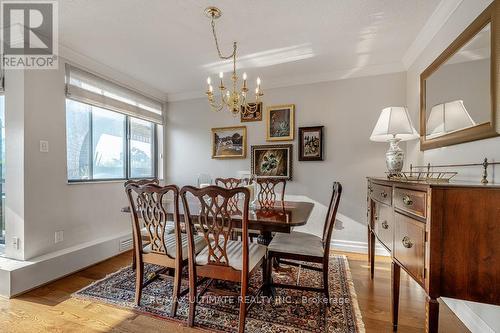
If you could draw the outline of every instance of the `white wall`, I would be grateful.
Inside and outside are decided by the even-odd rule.
[[[130,217],[120,212],[121,208],[127,204],[122,182],[74,184],[67,184],[66,157],[66,129],[64,60],[61,58],[59,70],[11,70],[6,73],[6,176],[6,220],[7,224],[6,237],[6,253],[8,257],[24,260],[77,245],[122,234],[130,230]],[[49,144],[49,153],[40,153],[39,148],[39,140],[47,140]],[[54,232],[64,230],[64,241],[54,244]],[[20,237],[20,249],[13,248],[11,241],[13,237]]]
[[[419,86],[420,74],[492,1],[488,0],[464,0],[411,66],[407,73],[407,104],[414,120],[418,125],[419,105]],[[484,140],[420,152],[418,143],[408,143],[409,158],[412,162],[421,164],[464,163],[481,162],[484,157],[493,160],[500,161],[500,137]],[[500,314],[500,307],[468,302],[446,299],[449,305],[473,332],[500,332],[500,322],[498,318]],[[481,168],[464,168],[459,170],[459,178],[475,181],[479,181],[481,176]],[[500,182],[500,175],[497,168],[494,174],[495,181]],[[471,314],[467,309],[473,310]]]
[[[287,193],[307,196],[327,206],[331,193],[332,181],[337,180],[343,184],[344,190],[340,208],[339,229],[334,233],[334,238],[349,241],[366,243],[366,176],[383,175],[385,168],[385,157],[386,145],[369,141],[369,137],[381,110],[388,105],[405,105],[405,73],[392,74],[266,90],[264,98],[264,107],[279,104],[295,104],[296,127],[321,125],[325,126],[325,160],[321,162],[298,162],[297,140],[288,143],[294,143],[293,180],[287,184]],[[180,185],[187,184],[195,184],[199,173],[210,173],[212,177],[223,176],[236,176],[238,170],[250,170],[250,146],[258,144],[266,144],[266,121],[243,123],[226,111],[215,113],[210,110],[206,99],[191,100],[168,103],[166,127],[166,149],[167,155],[166,180]],[[248,155],[246,159],[230,160],[221,160],[211,159],[211,127],[242,125],[247,126],[248,140]]]

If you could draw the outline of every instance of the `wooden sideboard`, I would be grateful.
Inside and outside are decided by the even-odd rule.
[[[426,332],[438,332],[439,297],[447,297],[484,303],[500,305],[500,186],[465,183],[421,183],[390,180],[383,178],[368,178],[368,227],[369,259],[372,279],[374,274],[375,243],[376,239],[390,252],[392,260],[392,295],[391,308],[393,328],[397,330],[399,294],[400,268],[404,269],[426,292]]]

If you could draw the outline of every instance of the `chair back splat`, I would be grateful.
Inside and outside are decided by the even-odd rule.
[[[278,193],[276,191],[279,184],[282,184],[282,189],[280,199],[282,206],[284,203],[284,197],[286,185],[286,180],[279,178],[257,178],[256,182],[258,185],[258,193],[257,197],[260,207],[265,209],[274,207],[277,200]]]
[[[139,244],[137,248],[142,249],[141,230],[140,218],[149,233],[150,239],[151,253],[167,254],[167,245],[165,239],[167,220],[167,210],[166,206],[167,198],[171,194],[173,198],[173,218],[175,226],[176,241],[180,243],[181,239],[181,231],[179,215],[179,188],[175,185],[160,186],[155,184],[150,184],[141,186],[134,183],[127,185],[126,189],[133,220],[133,232],[135,244]],[[176,253],[177,258],[182,258],[182,253]]]
[[[230,206],[241,194],[243,197],[241,215],[237,214],[238,218],[241,219],[241,223],[243,250],[243,271],[248,271],[248,218],[249,190],[245,188],[226,189],[216,186],[211,186],[201,189],[190,186],[184,186],[180,193],[183,202],[187,232],[190,244],[194,236],[198,232],[202,233],[208,246],[208,264],[223,266],[231,266],[227,250],[228,243],[231,239],[231,235],[233,228],[233,217],[236,215]],[[199,205],[199,213],[195,222],[190,213],[189,201],[187,195],[193,196]]]

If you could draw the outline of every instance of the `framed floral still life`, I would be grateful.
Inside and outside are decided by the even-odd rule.
[[[246,128],[245,126],[240,126],[238,127],[230,127],[212,128],[212,158],[246,158],[246,143],[247,139]]]
[[[253,103],[249,103],[247,108],[246,110],[244,106],[241,106],[240,119],[241,122],[245,122],[260,121],[262,120],[262,101],[257,104]]]
[[[292,170],[293,172],[292,164],[293,160],[292,156],[293,150],[293,145],[289,144],[281,144],[279,145],[257,145],[251,147],[251,172],[258,177],[265,178],[283,178],[288,180],[292,180]]]
[[[294,128],[295,124],[294,121],[295,105],[291,104],[289,105],[284,105],[272,106],[267,108],[267,141],[290,141],[294,139]]]
[[[313,127],[299,127],[299,161],[323,161],[323,126],[317,126]]]

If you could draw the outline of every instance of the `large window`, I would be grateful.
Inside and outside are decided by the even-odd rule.
[[[158,125],[151,122],[87,104],[68,99],[66,103],[67,123],[67,151],[68,181],[108,180],[157,177],[156,162]]]
[[[66,83],[67,143],[67,159],[68,181],[73,182],[99,180],[136,179],[141,178],[162,177],[162,155],[158,153],[163,149],[162,141],[163,107],[162,102],[105,78],[70,65],[66,63]]]

